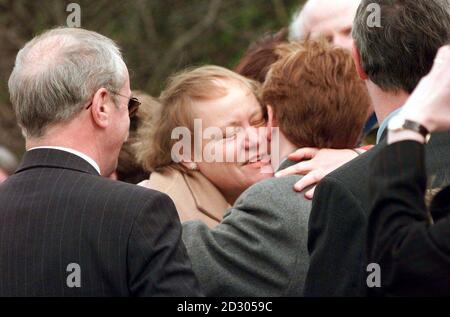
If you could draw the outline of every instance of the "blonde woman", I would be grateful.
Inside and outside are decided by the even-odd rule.
[[[210,227],[216,226],[222,219],[227,208],[231,206],[242,192],[259,181],[274,176],[267,170],[271,168],[267,152],[261,149],[262,142],[267,142],[266,135],[259,131],[266,123],[266,113],[259,103],[257,96],[259,88],[258,84],[222,67],[214,66],[205,66],[185,71],[171,77],[166,87],[159,97],[160,107],[153,116],[153,120],[147,122],[140,128],[137,146],[137,157],[146,170],[151,172],[150,179],[139,184],[166,193],[171,197],[175,204],[182,222],[190,220],[201,220]],[[217,128],[224,132],[221,138],[212,140],[204,138],[200,146],[201,154],[210,141],[222,149],[225,156],[234,160],[206,162],[204,159],[199,161],[194,159],[194,153],[189,157],[185,157],[179,162],[174,161],[172,155],[173,146],[180,140],[170,138],[175,128],[188,128],[194,140],[194,119],[200,119],[202,132],[209,128]],[[236,159],[240,156],[247,158],[243,161]]]

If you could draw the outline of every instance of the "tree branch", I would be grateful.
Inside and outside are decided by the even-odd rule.
[[[167,71],[175,58],[177,58],[180,53],[184,47],[203,34],[203,32],[209,28],[213,24],[216,19],[222,3],[222,0],[212,0],[209,6],[208,11],[204,18],[195,25],[189,30],[176,38],[171,47],[158,65],[153,73],[152,80],[148,82],[146,86],[146,90],[150,90],[154,83],[164,76]]]

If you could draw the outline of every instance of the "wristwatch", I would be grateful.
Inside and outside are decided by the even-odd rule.
[[[388,126],[388,130],[394,131],[409,130],[416,132],[423,136],[425,140],[425,143],[428,143],[429,139],[430,139],[431,135],[428,129],[421,124],[417,122],[410,120],[406,119],[402,116],[400,115],[396,115],[389,121]]]

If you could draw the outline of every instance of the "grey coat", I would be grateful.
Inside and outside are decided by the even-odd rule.
[[[272,178],[253,185],[240,196],[232,208],[228,210],[221,224],[211,230],[200,221],[192,221],[183,223],[183,239],[186,246],[196,274],[203,290],[207,296],[301,296],[308,267],[307,240],[308,219],[311,207],[310,201],[306,200],[303,194],[294,191],[293,186],[301,177],[296,175],[280,178]],[[286,160],[279,169],[285,168],[295,163]]]

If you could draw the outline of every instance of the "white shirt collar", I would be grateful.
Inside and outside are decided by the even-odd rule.
[[[101,175],[100,168],[98,164],[92,158],[85,154],[76,150],[70,148],[54,146],[38,146],[40,147],[36,147],[29,149],[29,151],[37,149],[53,149],[68,152],[77,156],[83,159],[93,166],[97,172]]]

